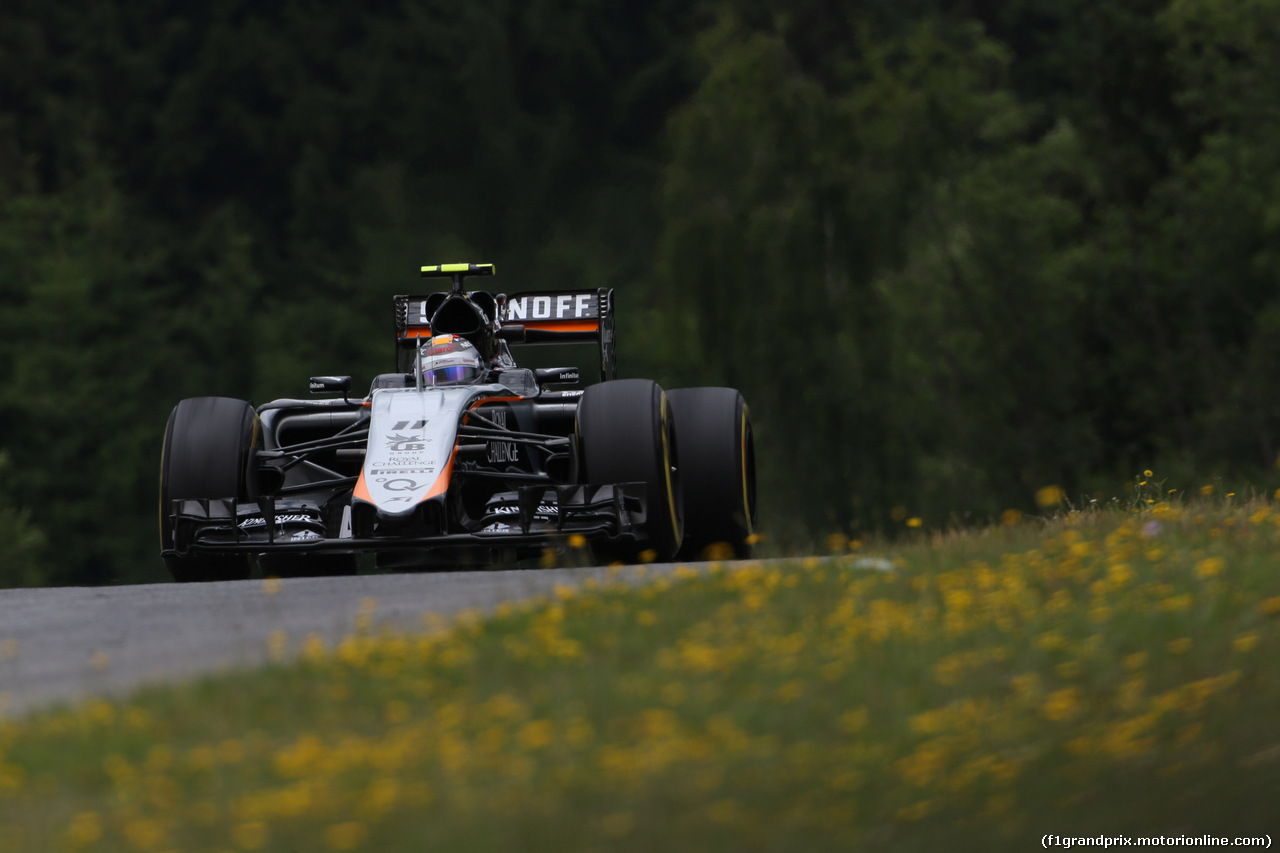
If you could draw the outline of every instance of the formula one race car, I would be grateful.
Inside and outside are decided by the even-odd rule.
[[[390,571],[520,564],[551,550],[589,543],[599,561],[747,556],[757,521],[754,444],[747,405],[739,391],[723,387],[665,391],[650,380],[616,378],[613,291],[602,289],[507,295],[463,290],[466,276],[493,275],[492,264],[423,266],[422,276],[452,278],[449,292],[394,297],[397,371],[376,376],[368,396],[352,399],[350,376],[313,376],[310,392],[337,395],[321,399],[278,399],[255,408],[245,401],[210,396],[181,400],[170,416],[164,439],[160,483],[161,554],[175,580],[184,581],[248,578],[256,561],[265,576],[353,574],[360,554],[373,554],[376,568]],[[511,346],[589,342],[599,348],[600,382],[578,391],[579,368],[523,369],[512,359]]]

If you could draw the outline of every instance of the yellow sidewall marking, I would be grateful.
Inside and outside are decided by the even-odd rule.
[[[742,479],[742,492],[744,503],[744,514],[748,536],[754,534],[754,529],[750,504],[750,495],[748,489],[747,440],[748,408],[744,402],[740,427],[740,445],[741,449],[740,456]]]
[[[660,417],[663,451],[663,466],[672,524],[672,531],[678,539],[681,530],[677,513],[677,508],[671,476],[670,450],[668,440],[668,400],[664,391],[661,397]]]
[[[166,435],[166,440],[162,445],[162,453],[160,467],[159,510],[158,514],[161,534],[161,543],[162,549],[170,546],[165,540],[165,531],[164,527],[165,511],[165,463],[168,452],[168,439],[170,435],[167,430]]]

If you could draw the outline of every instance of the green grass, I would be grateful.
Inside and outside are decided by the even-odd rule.
[[[98,701],[0,724],[0,851],[638,850],[1031,849],[1046,835],[1248,835],[1280,829],[1274,805],[1280,786],[1280,629],[1280,514],[1265,503],[1207,503],[1068,515],[1064,519],[928,537],[882,550],[657,578],[639,588],[602,583],[404,635],[361,633],[334,649],[303,641],[299,659],[254,672],[137,693],[124,703]],[[891,572],[858,567],[867,555],[893,560]]]

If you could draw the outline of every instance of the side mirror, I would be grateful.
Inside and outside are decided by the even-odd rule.
[[[580,380],[580,372],[577,367],[540,368],[534,371],[536,379],[539,385],[550,384],[569,384],[576,385]]]
[[[309,389],[311,393],[341,393],[344,399],[348,397],[352,382],[351,376],[316,376],[309,379]]]

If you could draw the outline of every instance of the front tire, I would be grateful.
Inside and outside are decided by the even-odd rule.
[[[594,485],[645,482],[647,495],[644,532],[648,542],[643,546],[654,551],[658,560],[673,560],[681,546],[684,529],[684,500],[681,485],[677,440],[671,406],[664,391],[651,380],[634,379],[603,382],[586,388],[579,406],[576,425],[581,457],[581,482]]]
[[[754,438],[747,405],[737,389],[708,387],[668,391],[675,422],[676,434],[682,453],[682,470],[686,502],[686,528],[680,558],[685,560],[735,558],[750,558],[757,520],[757,506]]]
[[[160,482],[160,534],[162,551],[174,548],[174,532],[171,514],[173,500],[233,498],[243,501],[251,500],[253,450],[260,440],[259,422],[254,408],[245,401],[219,397],[182,399],[171,414],[166,429],[162,451]],[[186,556],[164,555],[164,561],[174,580],[181,582],[244,579],[250,575],[251,563],[249,555],[194,554]]]

